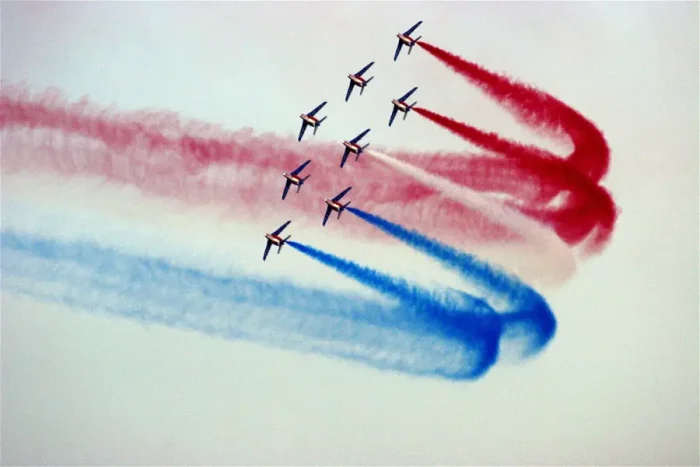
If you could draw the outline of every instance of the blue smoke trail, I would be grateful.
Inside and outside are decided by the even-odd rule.
[[[348,207],[348,211],[397,239],[437,260],[446,267],[457,272],[466,280],[477,285],[500,300],[507,302],[510,306],[502,312],[504,337],[509,336],[524,338],[522,356],[527,357],[538,354],[552,338],[556,331],[556,320],[549,306],[544,298],[517,278],[493,267],[469,254],[464,253],[412,230],[356,208]]]
[[[495,359],[494,347],[500,333],[500,319],[486,304],[475,300],[461,308],[478,310],[461,314],[454,298],[439,298],[401,281],[389,282],[379,273],[371,276],[376,285],[383,281],[385,293],[394,298],[394,302],[362,298],[354,295],[300,287],[284,280],[271,281],[239,276],[217,277],[198,270],[180,267],[161,260],[128,255],[85,242],[64,242],[3,231],[0,238],[2,254],[2,289],[41,300],[63,303],[73,308],[127,318],[145,324],[160,324],[230,339],[244,339],[280,347],[345,358],[381,369],[399,371],[417,375],[461,379],[475,378],[482,374]],[[357,265],[358,274],[368,272]]]
[[[474,378],[482,375],[497,359],[499,342],[501,334],[501,323],[499,315],[494,312],[485,301],[463,294],[457,302],[453,296],[440,296],[422,289],[405,281],[382,273],[297,242],[289,241],[290,246],[351,278],[384,294],[391,296],[408,308],[414,307],[410,322],[413,327],[421,322],[421,328],[433,330],[469,345],[475,353],[474,368],[459,376],[465,378]]]

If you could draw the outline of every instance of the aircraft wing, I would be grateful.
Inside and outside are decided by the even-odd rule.
[[[291,181],[287,179],[285,185],[282,196],[282,200],[284,200],[285,199],[289,189],[291,185]]]
[[[396,116],[398,111],[398,107],[394,106],[390,117],[389,126],[391,126]]]
[[[268,255],[271,248],[272,244],[268,239],[267,242],[263,257],[263,261],[265,261]]]
[[[330,215],[332,210],[330,206],[328,206],[326,210],[322,225],[325,226]]]
[[[279,235],[291,222],[291,220],[289,220],[277,229],[276,231],[272,232],[271,236],[272,235]]]
[[[368,64],[355,74],[356,76],[361,77],[363,73],[365,73],[375,62],[373,61]]]
[[[335,197],[334,196],[333,201],[337,202],[338,201],[346,194],[352,189],[352,187],[348,187]]]
[[[325,101],[318,106],[306,115],[310,116],[313,116],[327,104],[327,101]]]
[[[347,102],[351,94],[355,84],[351,79],[350,82],[348,89],[346,93],[345,100]]]
[[[404,35],[408,36],[418,27],[422,24],[422,20],[418,22],[410,28],[404,32]]]
[[[404,101],[414,93],[418,88],[419,87],[415,87],[412,89],[400,98],[398,100],[402,102]]]
[[[396,61],[398,57],[402,47],[403,43],[399,39],[398,44],[395,53],[394,57],[394,61]]]
[[[370,129],[366,129],[366,130],[357,136],[352,140],[349,142],[353,143],[356,143],[363,138],[366,134],[370,132]]]
[[[307,122],[305,121],[306,120],[302,121],[302,124],[298,138],[298,141],[301,141],[307,126]]]
[[[312,160],[308,160],[305,162],[297,168],[292,172],[291,171],[291,175],[295,176],[299,174],[311,161]]]
[[[341,162],[340,167],[342,168],[344,165],[349,155],[349,150],[346,146]]]

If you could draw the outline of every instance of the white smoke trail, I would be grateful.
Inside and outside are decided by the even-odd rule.
[[[430,173],[386,154],[367,149],[366,153],[381,162],[439,191],[445,196],[468,207],[479,211],[495,222],[505,226],[524,237],[526,241],[537,246],[539,250],[544,250],[544,255],[538,258],[540,265],[544,259],[552,276],[546,279],[560,282],[570,277],[575,273],[577,266],[575,256],[571,248],[552,231],[534,220],[475,191],[444,178]]]

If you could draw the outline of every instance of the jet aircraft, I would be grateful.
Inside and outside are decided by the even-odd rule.
[[[299,177],[299,173],[312,161],[308,160],[290,173],[285,173],[283,174],[286,179],[284,190],[282,196],[282,200],[285,199],[289,189],[292,184],[297,186],[296,192],[299,193],[301,187],[304,183],[310,176],[310,174],[303,178]]]
[[[345,209],[351,202],[350,200],[344,205],[338,202],[340,199],[352,189],[352,187],[348,187],[331,200],[325,198],[324,200],[327,206],[323,222],[324,227],[332,211],[337,211],[338,213],[337,219],[340,219],[341,214]]]
[[[278,255],[281,251],[281,247],[287,242],[287,240],[292,236],[290,235],[283,239],[278,235],[291,223],[291,219],[281,226],[276,230],[270,234],[265,234],[267,242],[263,257],[263,261],[265,261],[272,245],[278,246]]]
[[[389,126],[391,126],[395,118],[398,111],[403,112],[403,120],[405,120],[407,115],[417,103],[417,101],[410,105],[411,106],[407,105],[405,101],[419,88],[414,86],[414,88],[401,97],[402,98],[392,100],[393,107],[389,122]]]
[[[344,153],[341,162],[340,167],[343,167],[348,157],[350,152],[356,154],[356,161],[358,160],[360,155],[365,149],[369,144],[369,143],[361,147],[358,143],[366,134],[370,132],[369,128],[351,140],[349,141],[343,141],[342,143],[345,147]]]
[[[354,86],[358,86],[360,89],[360,95],[362,95],[364,89],[368,84],[375,76],[366,79],[361,76],[376,62],[372,61],[355,74],[349,74],[348,77],[350,79],[350,83],[346,93],[345,101],[347,102],[351,95]]]
[[[397,34],[398,40],[398,44],[395,53],[394,57],[394,61],[396,61],[403,45],[407,45],[408,49],[409,56],[413,47],[416,43],[423,36],[420,36],[414,39],[409,36],[416,28],[422,24],[421,20],[414,25],[403,33]]]
[[[319,119],[315,117],[316,113],[324,107],[328,103],[325,101],[318,106],[307,114],[300,114],[300,118],[303,120],[300,132],[298,137],[298,141],[301,141],[307,126],[313,127],[313,135],[317,134],[316,133],[317,129],[321,124],[327,117],[327,116],[319,120]]]

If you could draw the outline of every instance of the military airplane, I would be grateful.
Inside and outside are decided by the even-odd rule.
[[[291,219],[281,226],[276,230],[270,234],[265,234],[267,242],[263,257],[263,261],[265,261],[267,257],[271,247],[273,244],[279,247],[278,250],[278,255],[281,251],[281,247],[287,242],[287,240],[292,236],[290,235],[283,239],[278,235],[291,223]]]
[[[338,202],[340,199],[352,189],[352,187],[348,187],[331,200],[325,198],[324,200],[327,206],[323,222],[324,227],[332,211],[337,211],[338,213],[337,219],[340,219],[341,214],[345,209],[351,202],[350,200],[344,205]]]
[[[313,127],[313,135],[315,135],[318,127],[322,124],[321,123],[328,117],[324,117],[320,120],[314,115],[328,103],[325,101],[318,106],[307,114],[300,114],[300,118],[303,120],[300,132],[298,137],[298,141],[301,141],[307,126]]]
[[[392,100],[393,107],[389,122],[389,126],[391,126],[395,118],[398,111],[403,112],[403,120],[405,120],[407,115],[417,103],[417,101],[410,105],[411,106],[407,105],[405,101],[419,88],[414,86],[414,88],[401,97],[402,98]]]
[[[366,134],[370,132],[369,128],[351,140],[349,141],[343,141],[342,143],[345,147],[344,153],[341,162],[340,167],[343,167],[348,157],[350,152],[356,154],[356,161],[358,160],[360,155],[365,149],[369,144],[369,143],[363,146],[359,146],[358,141],[362,139]]]
[[[372,61],[355,74],[349,74],[348,77],[350,79],[350,83],[348,89],[346,93],[345,101],[347,102],[351,95],[354,86],[358,86],[360,89],[360,95],[362,95],[364,89],[368,84],[375,76],[366,79],[361,76],[376,62]]]
[[[409,56],[413,47],[416,43],[423,36],[420,36],[414,39],[409,36],[416,28],[422,24],[421,20],[414,25],[403,33],[397,34],[398,40],[398,44],[395,53],[394,57],[394,61],[396,61],[403,45],[407,45],[408,49]]]
[[[304,183],[310,176],[310,174],[303,178],[299,177],[299,173],[312,161],[308,160],[290,173],[285,173],[283,174],[286,179],[284,190],[282,196],[282,200],[284,200],[286,196],[291,185],[293,184],[297,186],[296,192],[299,193],[301,187]]]

